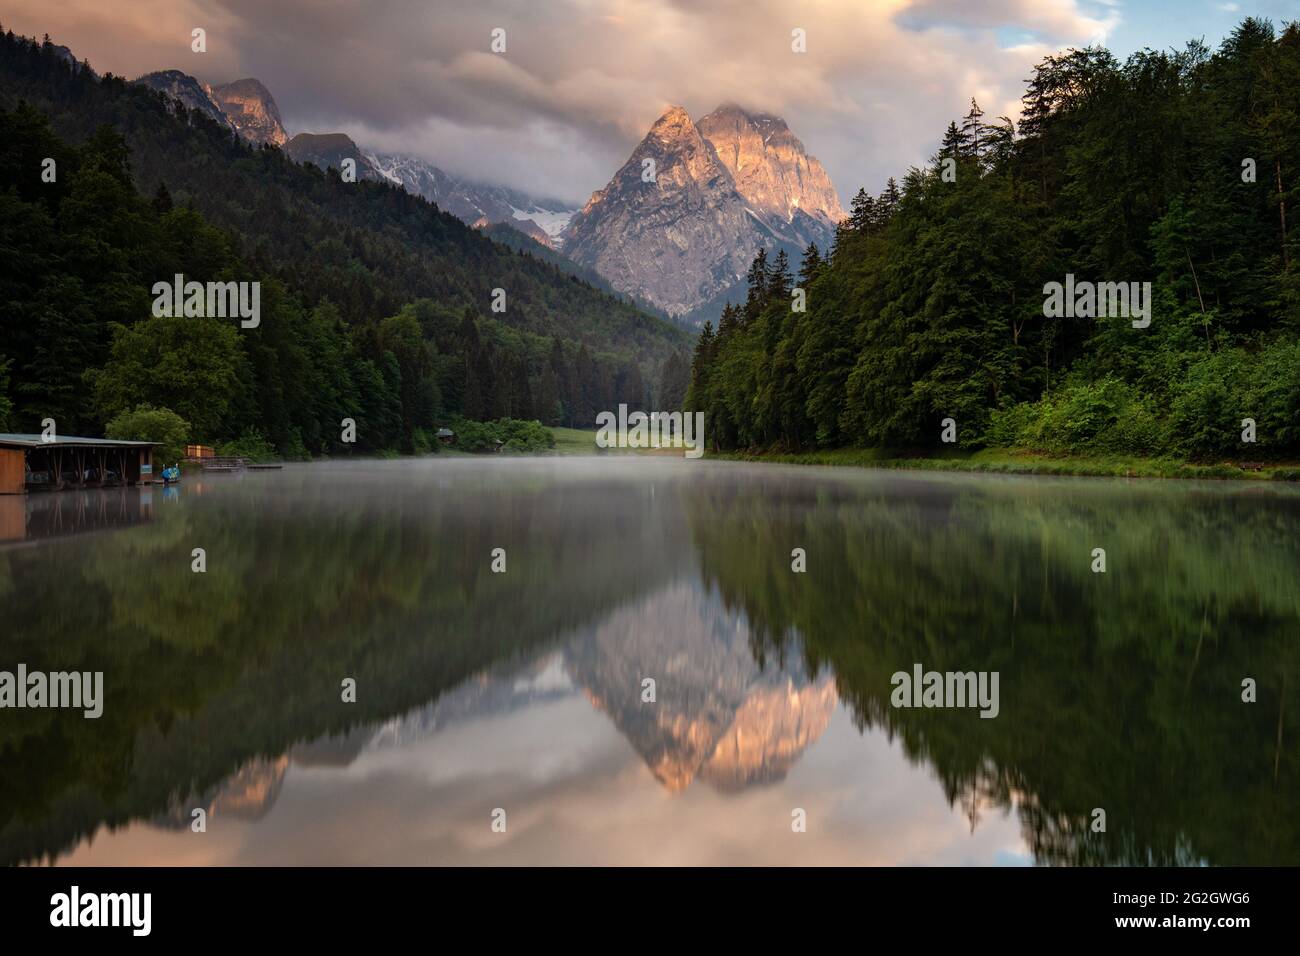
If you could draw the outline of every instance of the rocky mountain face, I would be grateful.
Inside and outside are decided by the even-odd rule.
[[[664,113],[605,188],[595,193],[569,225],[564,235],[565,254],[581,264],[593,267],[616,288],[674,314],[684,314],[744,276],[757,247],[776,238],[738,192],[731,175],[682,107],[673,107]]]
[[[233,126],[245,139],[258,144],[267,143],[278,146],[284,145],[289,138],[283,126],[279,112],[272,95],[262,83],[254,78],[246,78],[214,87],[205,87],[207,93]]]
[[[209,95],[205,86],[193,77],[178,70],[165,70],[147,74],[138,78],[135,82],[165,94],[190,109],[196,110],[212,119],[221,125],[234,130],[234,125]]]
[[[594,268],[617,288],[674,315],[705,318],[701,310],[720,310],[724,300],[744,297],[737,289],[759,247],[785,249],[795,263],[810,241],[826,249],[844,212],[827,174],[780,118],[726,104],[695,124],[681,106],[668,108],[605,188],[597,192],[571,221],[563,236],[564,250],[575,261]],[[654,179],[649,180],[647,159],[653,161]]]
[[[425,161],[407,156],[387,154],[372,154],[367,158],[385,178],[438,205],[443,210],[478,229],[504,223],[551,249],[558,248],[560,236],[575,211],[566,204],[556,200],[538,199],[505,187],[480,184],[458,178]]]
[[[191,109],[197,110],[236,132],[247,141],[256,144],[269,143],[278,146],[285,144],[288,138],[272,95],[261,82],[251,77],[214,87],[178,70],[165,70],[142,75],[135,82],[164,93]]]
[[[698,123],[699,132],[713,147],[719,159],[731,174],[737,190],[750,206],[774,224],[797,224],[801,213],[832,231],[846,215],[828,175],[819,161],[808,155],[803,145],[791,132],[783,119],[767,114],[750,114],[734,104],[726,104],[704,117]],[[803,225],[803,229],[815,229],[816,225]]]
[[[284,150],[295,162],[312,164],[324,169],[344,170],[344,161],[349,159],[354,162],[356,179],[381,181],[385,178],[362,153],[350,137],[342,133],[315,134],[299,133],[285,143]]]
[[[77,71],[87,68],[86,64],[79,62],[71,49],[64,45],[55,45],[53,49],[56,55],[69,64]],[[98,73],[92,69],[89,69],[89,76],[98,77]]]

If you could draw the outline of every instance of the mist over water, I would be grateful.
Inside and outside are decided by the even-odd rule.
[[[402,863],[1293,864],[1299,859],[1300,495],[1288,487],[915,474],[613,456],[601,459],[442,459],[291,466],[274,473],[188,480],[178,489],[131,489],[0,499],[1,669],[104,671],[104,714],[94,722],[56,710],[0,710],[0,860],[11,863],[146,864]],[[919,663],[927,670],[999,672],[1001,702],[995,720],[970,709],[892,707],[890,675]],[[190,831],[192,809],[207,810],[207,833]],[[356,679],[356,703],[341,702],[340,682]],[[1242,679],[1257,681],[1258,702],[1242,702]],[[1106,833],[1089,830],[1094,808],[1106,809]],[[206,573],[190,571],[194,547],[206,550]],[[807,552],[807,572],[791,572],[793,548]],[[1093,548],[1106,549],[1106,573],[1091,571]],[[509,815],[505,834],[490,829],[495,807]],[[791,832],[793,810],[806,812],[807,833]],[[495,548],[506,549],[506,573],[492,573]],[[655,680],[656,701],[642,701],[643,679]]]

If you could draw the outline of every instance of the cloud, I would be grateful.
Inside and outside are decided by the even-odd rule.
[[[948,121],[964,113],[973,95],[990,115],[1014,114],[1031,66],[1048,52],[1105,38],[1118,22],[1118,10],[1092,17],[1074,0],[804,0],[549,0],[545,5],[483,0],[472,4],[447,0],[143,0],[110,10],[98,0],[11,0],[4,26],[31,34],[49,33],[98,68],[134,77],[154,69],[179,68],[211,83],[255,75],[273,91],[290,132],[346,130],[369,146],[421,155],[455,173],[486,178],[579,203],[604,184],[666,105],[680,102],[697,118],[726,100],[779,114],[825,164],[845,200],[861,185],[877,191],[886,177],[927,159]],[[208,54],[190,53],[189,34],[196,25],[208,32]],[[488,49],[494,26],[507,30],[504,56]],[[807,31],[807,53],[791,51],[791,29]]]
[[[904,18],[917,22],[927,22],[939,25],[958,25],[986,29],[1012,26],[1051,37],[1090,38],[1102,43],[1119,23],[1119,13],[1112,9],[1103,20],[1084,14],[1074,0],[982,0],[978,3],[971,3],[966,0],[916,0],[904,10]]]

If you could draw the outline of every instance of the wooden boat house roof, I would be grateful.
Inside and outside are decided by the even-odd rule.
[[[57,436],[49,440],[39,434],[0,433],[0,447],[28,448],[79,447],[108,448],[147,448],[157,446],[159,442],[102,439],[68,436]]]

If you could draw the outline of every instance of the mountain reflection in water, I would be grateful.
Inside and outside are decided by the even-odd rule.
[[[915,475],[642,459],[517,461],[446,460],[292,467],[277,475],[196,481],[150,523],[0,551],[0,593],[19,626],[0,637],[0,667],[104,670],[108,704],[99,722],[52,712],[6,711],[0,724],[0,858],[9,862],[110,863],[1297,863],[1300,846],[1291,812],[1298,790],[1295,738],[1300,496],[1284,488]],[[991,721],[970,710],[900,710],[889,706],[890,676],[917,663],[936,670],[999,670],[1002,712]],[[189,572],[190,547],[208,550],[208,574]],[[1090,573],[1092,547],[1107,546],[1108,574]],[[1240,702],[1243,676],[1258,680],[1259,703]],[[1108,833],[1089,832],[1092,808],[1107,809]],[[490,552],[507,548],[508,573],[490,573]],[[357,703],[339,701],[341,678],[357,679]],[[808,573],[791,573],[791,548],[808,551]],[[508,811],[507,833],[490,831],[493,809]],[[190,831],[193,809],[207,810],[207,833]],[[794,810],[807,813],[807,833],[791,832]],[[642,701],[644,679],[655,680],[655,701]]]

